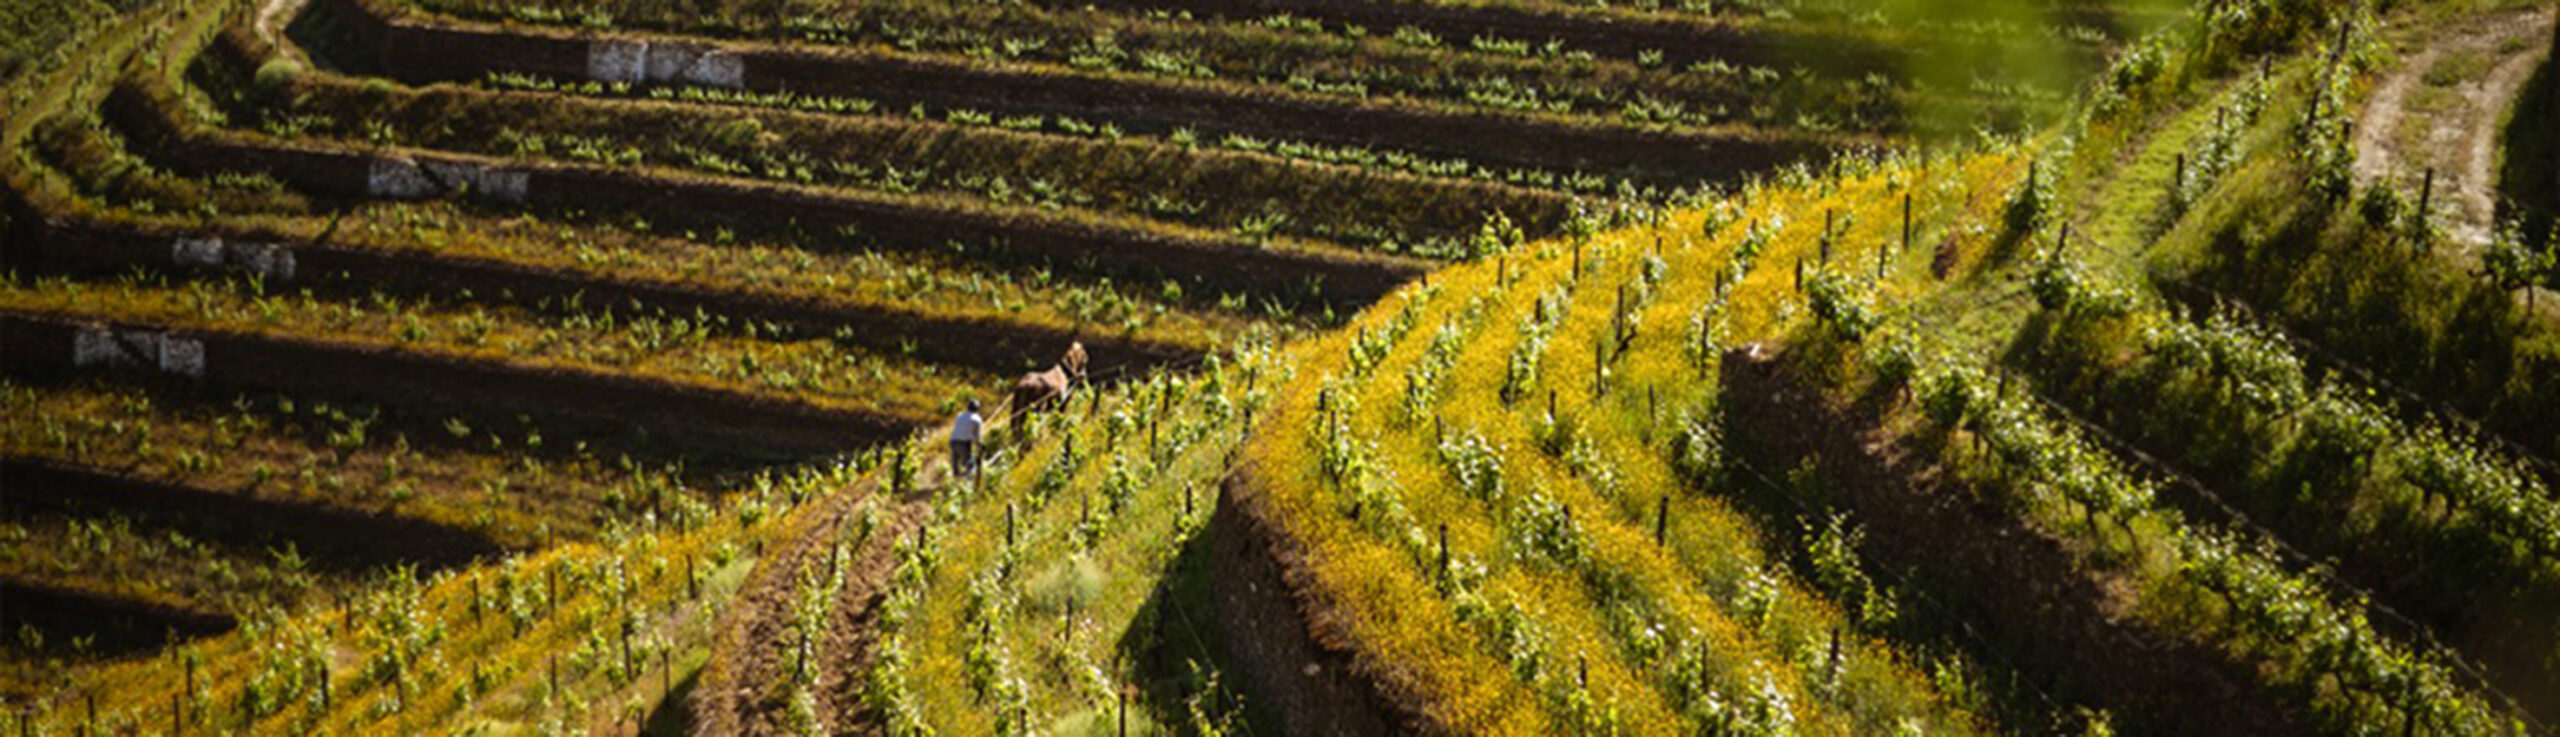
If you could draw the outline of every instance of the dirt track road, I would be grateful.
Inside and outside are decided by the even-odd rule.
[[[2486,15],[2442,27],[2423,37],[2398,39],[2404,55],[2376,86],[2358,120],[2356,177],[2359,187],[2396,176],[2413,195],[2428,169],[2436,172],[2433,208],[2449,234],[2458,242],[2474,246],[2486,244],[2495,233],[2499,146],[2508,109],[2548,52],[2553,10],[2541,8]]]

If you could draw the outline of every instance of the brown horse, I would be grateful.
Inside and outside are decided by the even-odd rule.
[[[1026,373],[1018,380],[1011,393],[1010,405],[1015,412],[1026,413],[1044,408],[1051,403],[1061,404],[1086,378],[1087,353],[1079,340],[1073,342],[1057,364],[1044,371]]]

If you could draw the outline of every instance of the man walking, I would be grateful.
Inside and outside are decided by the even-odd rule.
[[[980,412],[980,403],[975,399],[969,399],[965,409],[955,417],[950,435],[952,472],[955,477],[973,477],[977,469],[976,447],[980,439],[983,421]]]

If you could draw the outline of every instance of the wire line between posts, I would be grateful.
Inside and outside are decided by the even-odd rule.
[[[2520,702],[2496,686],[2466,654],[2440,641],[2433,629],[2396,610],[2369,591],[2345,579],[2229,503],[2213,489],[2174,466],[2089,421],[2056,402],[2020,384],[2023,395],[2119,457],[2173,485],[2185,487],[2224,517],[2223,524],[2255,537],[2281,561],[2362,602],[2363,607],[2405,630],[2404,636],[2414,636],[2469,681],[2469,685],[2498,700],[2536,732],[2546,732],[2545,726],[2523,709]]]
[[[1974,627],[1970,619],[1960,616],[1957,610],[1929,594],[1927,589],[1914,585],[1911,578],[1895,567],[1890,566],[1866,551],[1853,549],[1865,570],[1874,571],[1889,577],[1893,589],[1934,609],[1941,619],[1953,623],[1977,646],[1987,646],[1990,640]],[[1749,475],[1752,479],[1790,503],[1809,518],[1825,514],[1831,510],[1820,509],[1745,460],[1732,458],[1732,464]],[[2065,707],[2033,679],[2021,684],[2013,677],[2023,671],[2005,655],[1993,652],[1990,659],[2012,676],[2009,686],[2023,686],[2053,714],[2062,714]]]

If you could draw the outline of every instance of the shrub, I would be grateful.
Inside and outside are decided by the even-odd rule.
[[[2377,229],[2389,229],[2398,224],[2409,208],[2409,204],[2402,199],[2397,187],[2386,181],[2368,188],[2360,203],[2359,212],[2366,224]]]
[[[263,94],[274,94],[286,88],[299,79],[307,70],[301,63],[287,59],[271,59],[260,65],[254,74],[253,83],[256,90]]]
[[[1848,277],[1827,268],[1814,274],[1808,286],[1810,307],[1823,323],[1835,330],[1842,339],[1854,343],[1863,341],[1865,337],[1881,321],[1872,304],[1871,294]]]
[[[1087,558],[1075,557],[1057,564],[1037,575],[1029,583],[1029,598],[1033,604],[1047,611],[1065,611],[1090,609],[1101,594],[1106,582],[1105,575],[1100,568]]]
[[[2032,233],[2042,225],[2054,200],[2052,177],[2045,174],[2040,166],[2031,163],[2028,175],[2011,196],[2006,213],[2006,224],[2012,234],[2022,235]]]

